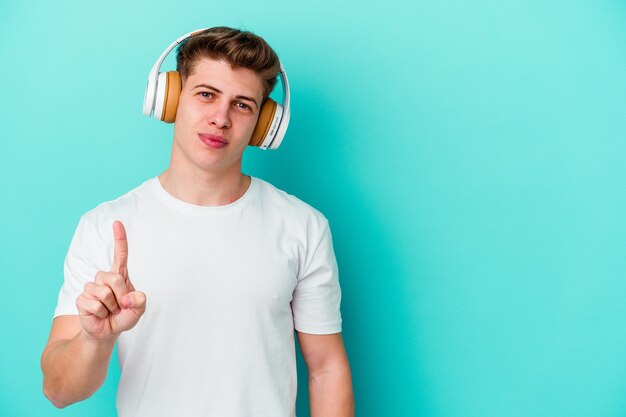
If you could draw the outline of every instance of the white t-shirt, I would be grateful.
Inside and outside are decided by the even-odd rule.
[[[110,271],[113,257],[113,221],[121,220],[126,228],[129,249],[128,262],[129,276],[136,289],[147,294],[147,310],[134,328],[119,335],[118,346],[121,375],[116,398],[119,417],[199,416],[211,417],[294,417],[297,387],[294,330],[315,334],[328,334],[341,332],[340,298],[341,294],[331,236],[326,217],[310,206],[255,176],[244,196],[226,206],[210,207],[188,204],[170,195],[155,176],[117,199],[102,204],[82,216],[69,248],[64,267],[65,279],[54,316],[77,315],[76,300],[86,282],[93,281],[97,271]]]

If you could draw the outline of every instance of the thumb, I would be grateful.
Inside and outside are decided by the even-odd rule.
[[[132,308],[137,313],[141,314],[145,311],[146,303],[146,297],[144,293],[139,291],[132,291],[123,296],[121,300],[121,307],[125,309]]]
[[[112,315],[111,327],[113,332],[117,334],[132,329],[138,322],[144,313],[146,308],[146,297],[144,293],[136,291],[132,291],[123,296],[120,303],[122,308],[118,313]]]

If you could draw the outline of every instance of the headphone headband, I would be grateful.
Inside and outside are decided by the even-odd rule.
[[[154,64],[148,76],[143,108],[143,113],[148,116],[153,116],[163,121],[161,113],[163,106],[163,98],[159,91],[166,87],[160,84],[160,79],[163,73],[160,73],[160,68],[163,62],[170,52],[187,39],[210,28],[205,28],[187,33],[177,39],[167,47]],[[279,64],[280,70],[278,74],[283,86],[283,90],[282,105],[277,104],[270,124],[267,128],[267,132],[262,138],[262,142],[257,146],[263,149],[276,149],[281,143],[286,131],[290,118],[290,92],[287,75],[282,64],[279,59]],[[266,101],[273,101],[267,97]],[[176,96],[176,104],[178,99]],[[158,113],[155,109],[159,109]]]
[[[207,29],[202,29],[196,31],[190,32],[180,37],[175,41],[169,45],[157,60],[153,66],[149,74],[147,83],[146,94],[144,100],[143,113],[148,116],[151,116],[155,106],[157,77],[159,73],[160,67],[165,59],[172,50],[182,42],[193,35]]]

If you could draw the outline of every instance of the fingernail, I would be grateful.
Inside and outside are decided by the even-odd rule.
[[[122,298],[122,302],[125,308],[126,306],[127,308],[132,306],[132,297],[131,297],[127,295]]]

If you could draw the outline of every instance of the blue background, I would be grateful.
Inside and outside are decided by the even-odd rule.
[[[59,412],[42,396],[40,361],[62,279],[63,260],[80,215],[103,201],[115,198],[167,168],[173,128],[142,116],[141,109],[147,73],[162,50],[181,34],[205,26],[230,25],[260,33],[276,49],[288,72],[293,92],[292,119],[286,139],[277,152],[248,149],[243,170],[265,179],[320,209],[330,220],[341,274],[345,342],[351,363],[358,416],[488,417],[619,416],[626,415],[626,200],[624,192],[626,181],[626,2],[615,0],[578,0],[316,1],[162,2],[4,1],[0,3],[0,190],[0,263],[1,277],[0,412],[1,416],[114,416],[114,398],[119,370],[114,360],[105,386],[90,399]],[[308,416],[305,369],[300,366],[298,416]]]

